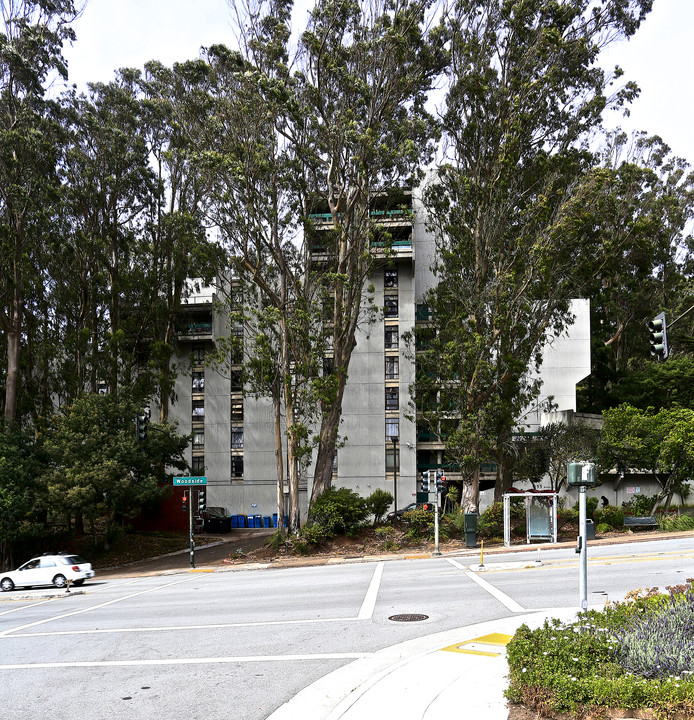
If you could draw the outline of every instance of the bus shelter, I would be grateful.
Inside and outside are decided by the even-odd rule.
[[[509,547],[511,543],[511,531],[510,514],[512,498],[524,498],[526,514],[526,540],[528,544],[536,540],[543,540],[557,543],[557,493],[552,491],[535,491],[522,493],[507,493],[503,495],[504,511],[504,546]]]

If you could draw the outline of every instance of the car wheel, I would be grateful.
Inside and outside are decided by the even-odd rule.
[[[57,588],[62,588],[66,586],[67,582],[67,581],[64,575],[59,574],[54,577],[52,583],[53,581],[53,585]]]
[[[13,582],[10,578],[3,578],[0,582],[0,587],[4,593],[5,592],[12,591],[15,586]]]
[[[84,581],[84,579],[80,579],[78,580],[74,580],[71,584],[75,586],[79,586],[83,585]]]

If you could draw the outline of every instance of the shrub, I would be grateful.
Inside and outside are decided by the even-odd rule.
[[[690,670],[693,666],[694,614],[690,580],[687,585],[670,588],[670,597],[657,592],[657,588],[629,593],[627,602],[607,606],[604,611],[580,612],[578,622],[564,626],[558,620],[546,621],[543,627],[533,631],[522,625],[507,647],[510,683],[506,696],[513,702],[522,702],[539,710],[550,709],[556,713],[566,712],[583,717],[589,710],[592,716],[602,716],[607,708],[651,708],[656,719],[675,716],[691,717],[694,710],[694,677]]]
[[[694,592],[672,595],[658,607],[657,611],[635,616],[626,626],[615,634],[618,649],[617,654],[620,664],[630,672],[646,677],[666,677],[690,672],[694,667]]]
[[[350,534],[356,531],[364,522],[370,514],[366,500],[353,491],[347,488],[328,488],[313,504],[310,513],[312,523],[322,526],[327,536],[338,534]]]
[[[595,521],[595,515],[599,501],[598,497],[586,497],[586,512],[587,518],[594,519]],[[573,510],[578,513],[579,509],[579,505],[578,502],[573,505]]]
[[[382,489],[376,489],[366,500],[366,505],[370,514],[373,514],[374,518],[374,525],[375,525],[381,522],[383,517],[392,503],[394,502],[394,498],[391,493]]]
[[[669,513],[661,516],[658,521],[658,526],[660,530],[668,532],[694,530],[694,518],[689,515],[680,515],[676,513]]]
[[[621,503],[625,514],[636,516],[646,516],[650,515],[656,500],[656,496],[636,495],[630,500]]]
[[[400,544],[394,539],[395,529],[389,525],[384,527],[376,528],[375,532],[376,536],[382,540],[381,549],[387,551],[399,550]]]
[[[596,533],[597,533],[601,534],[610,532],[614,529],[610,524],[606,523],[598,523],[595,529]]]
[[[603,508],[595,511],[594,518],[597,525],[602,523],[610,525],[613,528],[619,528],[623,527],[624,521],[624,513],[622,509],[612,505],[608,505]]]
[[[504,517],[503,510],[503,502],[495,502],[484,511],[478,518],[477,533],[480,538],[487,539],[493,537],[499,537],[503,536]],[[464,522],[464,516],[461,512],[461,522]],[[461,525],[461,531],[464,531],[464,525]]]
[[[423,537],[433,537],[434,531],[434,521],[435,523],[434,513],[423,509],[418,508],[407,512],[403,516],[403,520],[409,524],[409,529],[406,534],[406,538],[410,540],[417,540]]]
[[[318,545],[327,540],[330,536],[325,527],[317,523],[308,523],[301,528],[300,533],[301,539],[310,545]]]

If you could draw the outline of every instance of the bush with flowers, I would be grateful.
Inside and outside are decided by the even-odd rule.
[[[631,714],[618,716],[681,720],[694,717],[694,590],[690,578],[686,584],[667,588],[668,594],[659,593],[657,588],[633,591],[623,603],[608,604],[603,611],[589,611],[580,613],[576,622],[566,625],[557,620],[546,621],[543,627],[533,631],[522,625],[507,647],[510,683],[506,696],[513,703],[519,703],[548,716],[570,712],[572,717],[609,717],[616,708]]]

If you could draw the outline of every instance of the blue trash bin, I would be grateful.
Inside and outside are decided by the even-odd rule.
[[[236,515],[232,515],[231,518],[231,525],[232,529],[234,528],[238,528],[238,516]]]
[[[277,519],[278,517],[276,513],[272,515],[273,523],[273,527],[277,527],[278,525]]]
[[[270,528],[271,526],[271,518],[268,516],[264,516],[263,519],[263,524],[264,528]]]
[[[254,527],[257,528],[261,528],[263,527],[263,523],[262,516],[260,515],[255,515],[254,518]]]

